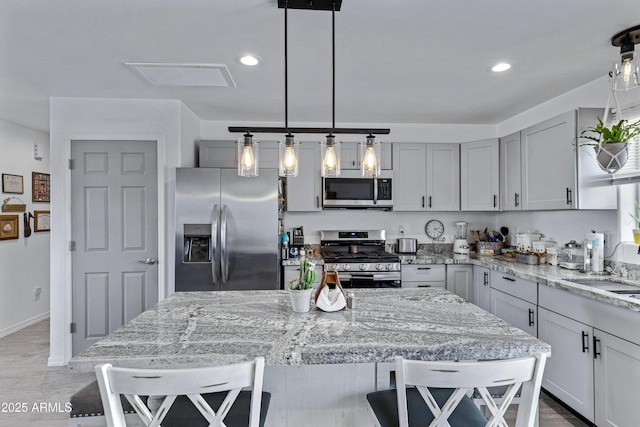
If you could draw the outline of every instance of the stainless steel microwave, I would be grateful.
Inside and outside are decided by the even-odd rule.
[[[334,208],[344,208],[361,209],[374,208],[391,210],[393,206],[392,187],[392,171],[382,171],[380,176],[376,178],[362,178],[359,170],[343,170],[340,177],[329,177],[323,178],[323,208],[327,209]]]

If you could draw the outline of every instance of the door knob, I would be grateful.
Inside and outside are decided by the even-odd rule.
[[[145,260],[138,260],[139,263],[147,264],[148,265],[152,265],[156,264],[157,260],[154,258],[148,258]]]

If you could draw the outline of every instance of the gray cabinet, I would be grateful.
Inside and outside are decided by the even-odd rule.
[[[299,173],[297,177],[286,177],[286,201],[287,211],[320,211],[322,207],[322,184],[320,166],[320,144],[312,142],[310,143],[301,143],[299,150]]]
[[[406,288],[429,287],[435,287],[446,288],[446,265],[429,265],[403,264],[401,267],[401,279],[402,287]]]
[[[637,328],[628,326],[640,324],[640,313],[546,286],[539,288],[540,339],[552,345],[553,354],[546,365],[542,386],[598,426],[635,426],[640,418],[640,409],[634,399],[637,385],[640,380],[640,332]]]
[[[511,324],[534,336],[537,336],[537,283],[522,279],[509,274],[492,271],[490,276],[491,284],[491,312]]]
[[[522,210],[521,197],[522,189],[521,166],[521,133],[517,132],[499,139],[500,153],[500,206],[503,211],[518,210]]]
[[[446,289],[467,301],[473,303],[474,301],[474,289],[473,270],[473,266],[469,265],[446,265]]]
[[[577,209],[617,209],[617,192],[615,187],[610,185],[610,176],[599,168],[595,159],[595,152],[592,147],[575,147],[576,136],[588,126],[596,124],[598,115],[602,116],[602,109],[585,109],[581,108],[552,118],[521,131],[522,199],[522,210]]]
[[[499,139],[489,139],[461,144],[461,166],[461,211],[499,211]]]
[[[460,207],[459,150],[459,144],[427,144],[395,143],[393,147],[394,171],[393,189],[394,193],[394,211],[458,211]]]
[[[593,394],[594,386],[592,342],[593,331],[590,326],[540,307],[539,312],[539,338],[552,346],[552,357],[547,362],[543,379],[542,386],[552,394],[557,397],[590,421],[594,422],[594,403]]]
[[[233,140],[200,140],[198,143],[199,156],[198,167],[224,168],[237,168],[238,162],[237,149],[237,141]],[[278,142],[274,141],[264,141],[259,143],[259,168],[278,169]]]
[[[490,270],[487,268],[475,266],[473,270],[473,279],[474,283],[473,287],[474,291],[474,303],[481,308],[488,312],[491,312],[491,298],[490,275]]]

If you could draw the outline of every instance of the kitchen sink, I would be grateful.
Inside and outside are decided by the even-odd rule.
[[[640,287],[610,280],[579,279],[570,281],[574,283],[592,287],[602,290],[620,294],[640,294]]]

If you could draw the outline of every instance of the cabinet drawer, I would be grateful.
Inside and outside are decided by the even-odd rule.
[[[446,289],[446,282],[442,281],[421,282],[419,281],[402,281],[401,288],[439,288]]]
[[[537,304],[537,283],[523,279],[517,277],[506,273],[502,273],[495,271],[491,271],[491,287],[529,302],[533,304]]]
[[[401,278],[403,282],[405,281],[412,282],[410,281],[429,282],[446,282],[446,272],[445,265],[401,265]]]

